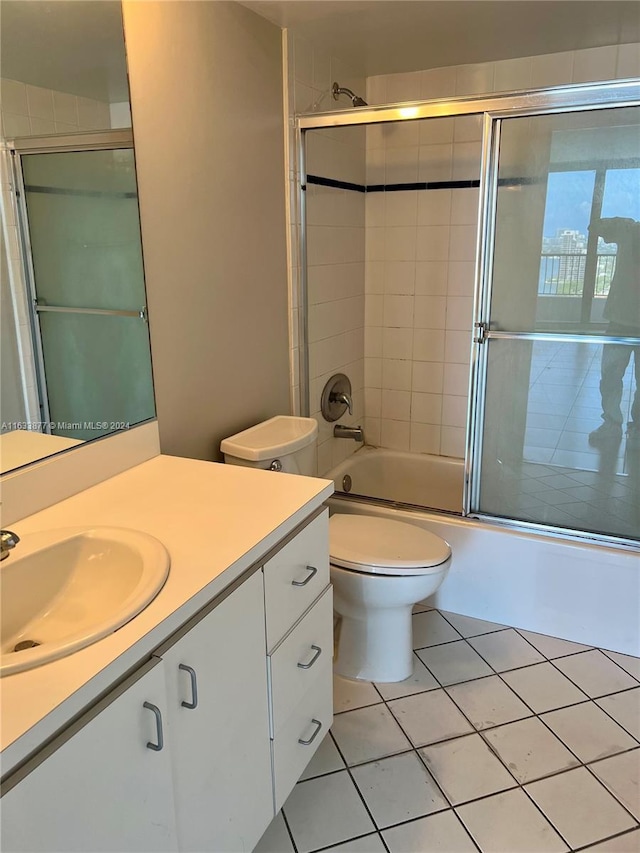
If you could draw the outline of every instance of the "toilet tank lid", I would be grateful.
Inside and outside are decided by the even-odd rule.
[[[276,416],[225,439],[221,443],[220,448],[223,454],[250,461],[261,461],[297,451],[309,445],[316,439],[318,428],[317,422],[311,418],[288,416]]]
[[[333,514],[330,519],[330,553],[332,562],[350,567],[360,564],[382,569],[415,568],[426,568],[443,564],[451,555],[451,549],[445,540],[413,524],[371,516],[348,514]]]

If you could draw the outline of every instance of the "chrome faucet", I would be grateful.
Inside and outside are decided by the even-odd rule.
[[[2,530],[0,533],[0,560],[3,560],[9,556],[9,552],[17,545],[20,540],[17,534],[9,530]]]
[[[339,438],[353,439],[357,442],[364,442],[364,432],[361,426],[355,426],[355,427],[339,424],[335,424],[333,433],[334,437]]]
[[[341,403],[347,406],[349,414],[352,415],[352,400],[350,394],[342,392],[332,392],[329,397],[329,401],[336,403]]]

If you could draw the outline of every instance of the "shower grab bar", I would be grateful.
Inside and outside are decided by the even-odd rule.
[[[56,313],[70,313],[130,317],[136,317],[146,322],[148,318],[147,313],[147,307],[143,306],[141,309],[135,310],[100,309],[96,308],[84,308],[44,305],[34,304],[35,311],[39,313],[49,312]]]

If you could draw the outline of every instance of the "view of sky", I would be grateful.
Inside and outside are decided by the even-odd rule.
[[[595,171],[582,171],[578,172],[554,172],[549,174],[543,236],[554,237],[559,229],[576,230],[586,235],[590,217],[595,175]],[[606,178],[602,212],[603,217],[619,216],[632,218],[640,221],[640,169],[623,169],[621,170],[609,170]]]

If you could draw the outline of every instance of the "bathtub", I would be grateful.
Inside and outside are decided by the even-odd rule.
[[[344,491],[354,495],[443,510],[459,514],[462,510],[464,463],[462,459],[382,449],[364,446],[328,474],[329,478],[334,479],[336,491]],[[350,483],[343,483],[346,475],[350,478]]]
[[[451,545],[453,558],[447,578],[428,604],[441,609],[640,657],[640,554],[636,551],[506,528],[497,524],[461,517],[462,462],[435,457],[364,447],[324,476],[334,480],[337,492],[342,492],[344,477],[348,474],[352,481],[351,494],[338,494],[329,501],[331,512],[358,513],[406,521],[439,535]],[[436,512],[409,506],[380,505],[376,499],[415,504],[417,495],[429,494],[427,483],[432,482],[434,499],[423,499],[450,512]],[[371,500],[355,496],[365,492]],[[449,506],[442,507],[444,493]]]

